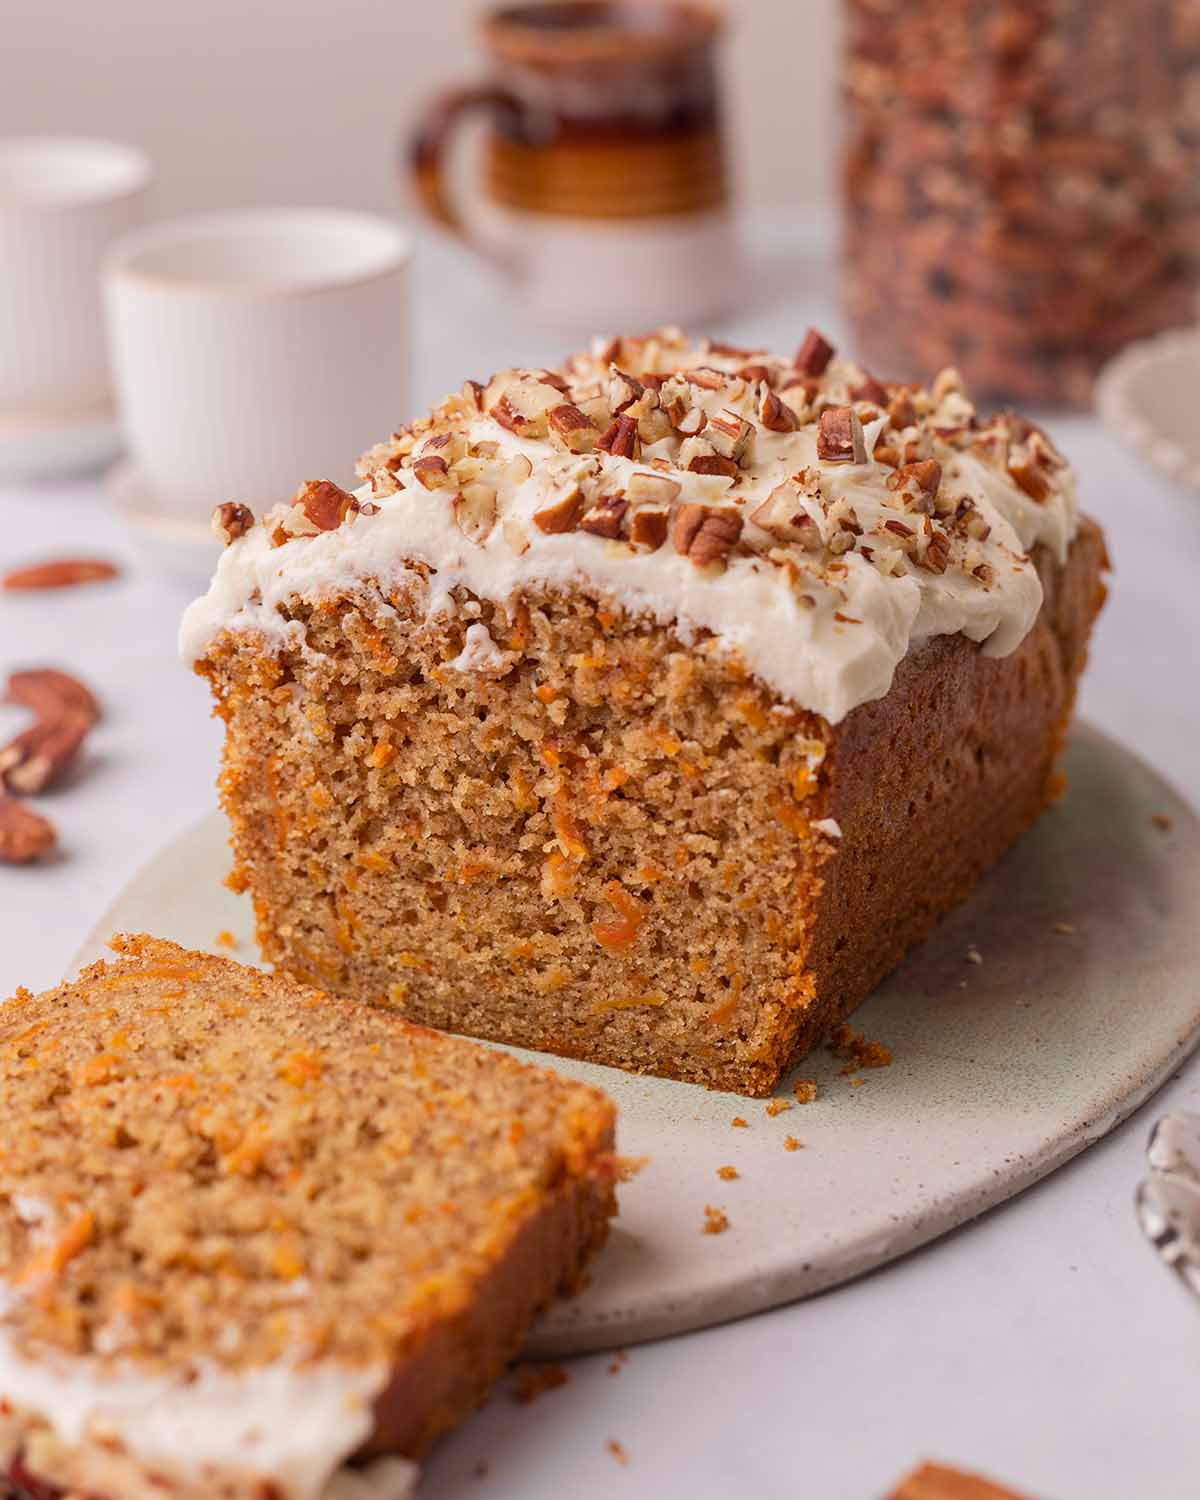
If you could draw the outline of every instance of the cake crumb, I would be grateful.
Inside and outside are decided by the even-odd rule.
[[[617,1439],[609,1439],[606,1444],[607,1450],[621,1466],[627,1466],[629,1462],[629,1454],[623,1445]]]
[[[607,1373],[611,1376],[617,1375],[629,1361],[629,1355],[627,1351],[623,1349],[617,1349],[614,1353],[613,1357],[607,1368]]]
[[[716,1174],[721,1180],[730,1181],[738,1179],[740,1175],[737,1169],[731,1165],[724,1165],[717,1168]]]
[[[965,960],[970,963],[977,965],[983,964],[983,957],[980,951],[974,944],[968,946],[965,955]]]
[[[776,1098],[772,1098],[765,1106],[765,1111],[768,1116],[773,1118],[777,1116],[781,1113],[792,1109],[793,1105],[791,1101]]]
[[[1056,921],[1054,924],[1054,931],[1056,934],[1069,935],[1073,935],[1076,931],[1074,924],[1064,921]]]
[[[1162,831],[1169,831],[1172,827],[1172,821],[1169,815],[1162,813],[1154,813],[1151,817],[1151,821],[1154,826]]]
[[[234,934],[226,928],[216,934],[214,941],[216,945],[229,950],[236,950],[239,946],[238,940]]]
[[[803,1148],[803,1143],[797,1138],[789,1134],[785,1139],[784,1144],[784,1149],[792,1153]]]
[[[564,1386],[569,1381],[569,1373],[563,1365],[556,1363],[522,1363],[514,1368],[512,1376],[512,1397],[518,1404],[527,1405],[546,1392]]]
[[[731,1126],[735,1128],[748,1128],[748,1122],[744,1117],[736,1116],[731,1121]]]
[[[849,1025],[843,1024],[833,1030],[827,1045],[832,1054],[844,1063],[841,1072],[845,1076],[863,1068],[875,1069],[890,1066],[893,1060],[893,1053],[884,1043],[867,1039],[864,1032],[855,1032]]]
[[[704,1211],[704,1223],[702,1227],[702,1233],[713,1235],[724,1233],[729,1227],[728,1217],[722,1209],[706,1204]]]
[[[650,1162],[650,1157],[648,1156],[632,1157],[622,1156],[616,1158],[615,1167],[618,1182],[623,1183],[629,1182],[639,1175]]]
[[[802,1105],[814,1102],[818,1096],[818,1086],[815,1080],[807,1079],[795,1081],[793,1088],[797,1103]]]

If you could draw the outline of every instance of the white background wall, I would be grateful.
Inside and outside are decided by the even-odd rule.
[[[397,137],[439,86],[476,75],[481,67],[470,24],[482,0],[0,0],[0,134],[37,132],[105,134],[139,143],[152,153],[159,173],[159,207],[162,212],[259,202],[317,202],[388,210],[398,203],[393,164]],[[837,0],[730,0],[731,33],[726,52],[727,93],[745,200],[756,205],[803,204],[819,199],[833,184],[836,134]]]

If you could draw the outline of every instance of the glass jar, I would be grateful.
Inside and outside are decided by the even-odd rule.
[[[859,352],[880,374],[927,376],[946,364],[958,367],[981,398],[1086,406],[1095,374],[1125,343],[1195,320],[1200,244],[1200,0],[847,0],[844,88],[847,133],[844,166],[846,294]]]

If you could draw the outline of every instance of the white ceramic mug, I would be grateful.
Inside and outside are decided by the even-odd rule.
[[[144,217],[150,178],[149,160],[133,147],[97,140],[40,137],[0,138],[0,418],[73,420],[94,410],[101,414],[112,398],[98,284],[101,264],[111,241],[134,228]]]
[[[105,273],[105,297],[114,370],[130,457],[159,507],[181,518],[205,519],[215,504],[232,498],[262,509],[288,497],[301,481],[322,477],[347,484],[359,453],[394,429],[406,415],[409,236],[386,220],[330,209],[290,208],[208,215],[149,227],[115,245]]]

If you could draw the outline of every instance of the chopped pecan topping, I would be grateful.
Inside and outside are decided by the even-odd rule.
[[[355,503],[354,496],[330,480],[307,481],[295,493],[292,500],[292,508],[299,508],[318,531],[328,531],[336,529],[353,510]]]
[[[818,376],[824,373],[833,357],[835,348],[814,328],[810,328],[796,355],[794,363],[797,370],[807,376]]]
[[[101,559],[83,558],[67,558],[36,564],[9,572],[3,579],[2,586],[6,591],[35,591],[68,588],[96,581],[108,580],[118,576],[119,570],[114,564]]]
[[[709,418],[705,432],[706,439],[717,453],[737,463],[744,456],[754,429],[750,423],[730,409],[724,409]]]
[[[664,475],[638,472],[630,476],[626,492],[631,503],[671,504],[678,497],[682,488],[679,482]]]
[[[771,381],[771,372],[766,365],[759,363],[752,363],[742,367],[737,373],[740,378],[751,384],[761,382],[769,385]]]
[[[412,473],[424,487],[431,490],[448,486],[452,483],[448,464],[442,456],[435,454],[426,454],[412,461]]]
[[[1008,472],[1016,484],[1032,499],[1039,504],[1044,502],[1050,493],[1050,484],[1045,474],[1036,463],[1028,459],[1011,458],[1008,467]]]
[[[892,396],[886,408],[891,425],[899,430],[917,423],[918,415],[911,394],[907,388],[899,388]]]
[[[220,505],[214,510],[210,527],[215,535],[226,547],[243,536],[254,526],[254,517],[252,512],[246,505],[236,502],[227,502]]]
[[[552,504],[536,512],[533,516],[534,523],[544,534],[560,534],[572,531],[577,527],[583,514],[586,502],[581,490],[576,486],[567,494]]]
[[[818,457],[825,462],[862,464],[866,462],[865,438],[861,422],[856,412],[850,407],[828,407],[821,413],[818,425],[817,448]]]
[[[737,510],[690,503],[682,506],[676,511],[671,532],[674,549],[700,567],[723,563],[740,538],[743,522]]]
[[[950,555],[950,540],[944,532],[935,528],[932,532],[925,549],[921,562],[926,568],[938,574],[943,574],[948,566]]]
[[[799,489],[794,482],[788,481],[775,487],[764,502],[750,515],[752,522],[781,540],[797,542],[810,551],[820,550],[822,539],[819,525],[803,506]]]
[[[723,476],[737,479],[740,474],[739,467],[733,459],[714,453],[695,455],[688,464],[689,471],[701,474]]]
[[[685,437],[696,436],[703,431],[707,423],[707,415],[700,406],[682,409],[678,417],[672,417],[674,428]]]
[[[656,551],[662,546],[667,537],[669,526],[669,513],[665,510],[640,509],[633,512],[629,525],[629,540],[635,548]]]
[[[888,405],[888,394],[886,388],[876,379],[868,373],[864,377],[862,381],[850,387],[849,394],[852,400],[868,402],[886,411]]]
[[[600,435],[591,419],[576,406],[568,402],[560,404],[550,410],[547,420],[551,441],[573,453],[583,453],[591,451],[598,443]]]
[[[799,427],[799,419],[795,411],[781,400],[779,396],[769,389],[765,389],[759,405],[759,419],[766,429],[777,432],[791,432]]]
[[[30,863],[54,847],[58,836],[53,826],[48,820],[16,800],[0,795],[0,862],[15,864]]]
[[[585,512],[579,523],[581,529],[591,534],[614,540],[620,536],[623,518],[629,507],[629,502],[625,497],[618,495],[602,496],[599,501]]]
[[[642,398],[645,388],[640,381],[614,365],[611,369],[608,391],[609,404],[614,415],[620,415],[630,406]]]
[[[722,371],[702,366],[697,366],[681,372],[686,380],[692,384],[709,391],[719,391],[723,390],[729,378]]]
[[[464,485],[453,501],[453,510],[455,522],[459,530],[472,542],[482,545],[494,528],[497,517],[497,493],[494,487],[481,481],[470,481]]]
[[[640,447],[637,421],[627,416],[617,416],[598,441],[597,447],[616,456],[637,459]]]
[[[906,495],[912,499],[918,509],[930,510],[942,482],[942,467],[938,461],[930,459],[902,465],[886,478],[887,489]]]

